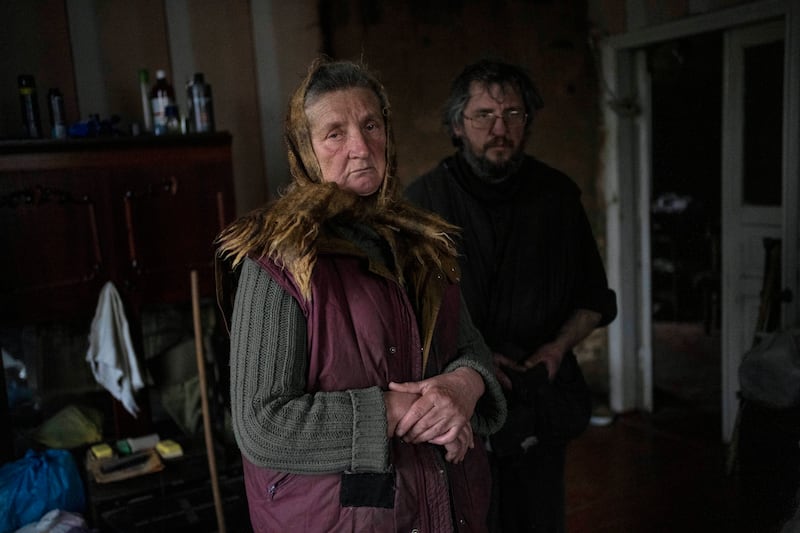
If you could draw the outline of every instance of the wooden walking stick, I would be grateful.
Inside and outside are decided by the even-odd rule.
[[[195,344],[195,348],[201,398],[202,415],[204,427],[206,449],[218,528],[219,533],[226,533],[224,515],[218,479],[208,400],[205,369],[205,359],[203,353],[203,341],[200,311],[198,280],[198,274],[196,270],[191,270],[190,275]]]

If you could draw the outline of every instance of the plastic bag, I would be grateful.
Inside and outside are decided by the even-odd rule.
[[[32,432],[31,437],[36,441],[50,448],[59,449],[68,449],[98,442],[102,440],[102,413],[96,409],[88,407],[80,407],[73,405],[68,405],[47,420]]]
[[[67,450],[51,449],[43,452],[28,450],[23,458],[0,467],[0,533],[12,532],[27,524],[40,520],[46,513],[54,509],[60,509],[81,514],[85,509],[85,496],[83,483],[74,460]]]
[[[767,337],[752,349],[745,353],[739,367],[739,377],[742,397],[746,400],[755,401],[767,407],[778,409],[792,408],[800,406],[800,328],[792,328],[787,330],[778,331]]]

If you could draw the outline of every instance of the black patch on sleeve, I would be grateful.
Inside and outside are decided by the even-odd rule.
[[[344,472],[341,477],[340,503],[342,507],[369,507],[390,508],[394,507],[395,486],[394,473],[350,473]]]

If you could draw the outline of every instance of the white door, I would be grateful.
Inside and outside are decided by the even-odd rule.
[[[724,440],[730,440],[735,423],[738,405],[737,392],[739,388],[738,369],[742,355],[754,343],[766,263],[765,238],[790,242],[784,230],[785,189],[784,122],[786,116],[784,98],[784,22],[777,22],[726,31],[724,41],[722,134],[722,301],[722,427]]]

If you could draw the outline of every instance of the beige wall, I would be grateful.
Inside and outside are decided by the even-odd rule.
[[[103,93],[106,97],[107,109],[97,109],[92,101],[78,100],[82,119],[90,113],[100,113],[103,119],[111,113],[118,113],[126,126],[135,121],[142,122],[143,113],[138,83],[138,69],[149,68],[151,81],[155,80],[155,69],[164,68],[173,81],[167,41],[164,30],[166,21],[160,0],[147,0],[138,3],[113,0],[92,2],[96,9],[97,45],[99,52],[101,80],[105,82]],[[80,21],[72,21],[72,27],[80,31],[88,31],[77,25]]]
[[[267,173],[270,198],[276,196],[288,181],[288,165],[283,137],[283,122],[289,95],[303,77],[310,62],[322,50],[317,0],[296,0],[292,2],[255,1],[251,2],[256,52],[255,67],[257,71],[264,165]]]
[[[245,0],[226,1],[208,0],[188,0],[195,70],[204,73],[207,80],[212,86],[217,129],[230,131],[233,135],[233,148],[235,187],[237,209],[241,212],[247,211],[263,203],[267,196],[267,181],[262,155],[262,126],[258,112],[259,107],[256,80],[255,53],[249,2]]]
[[[0,2],[0,20],[3,26],[0,35],[0,139],[19,137],[23,128],[17,86],[17,75],[22,74],[31,74],[35,76],[40,99],[40,110],[42,114],[43,128],[48,128],[46,101],[47,90],[52,87],[60,88],[65,97],[65,110],[68,116],[76,117],[77,109],[71,51],[65,11],[63,0],[32,0],[28,2],[12,1]]]

